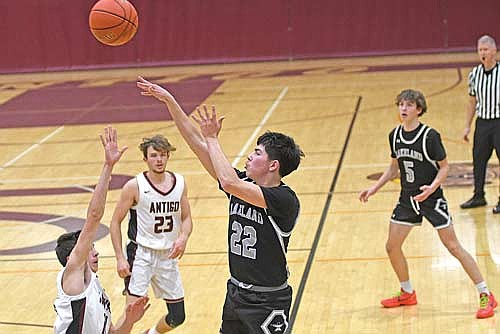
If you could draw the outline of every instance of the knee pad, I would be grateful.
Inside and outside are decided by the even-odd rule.
[[[180,325],[184,322],[185,318],[184,300],[179,302],[173,303],[167,303],[168,314],[166,315],[165,320],[168,325],[172,328],[174,328]]]

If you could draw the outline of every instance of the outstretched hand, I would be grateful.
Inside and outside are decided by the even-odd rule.
[[[198,116],[193,115],[192,117],[195,122],[199,125],[202,135],[206,138],[216,138],[221,130],[222,128],[222,123],[224,119],[224,115],[218,118],[217,117],[215,106],[211,106],[211,112],[209,112],[207,106],[203,104],[203,113],[198,106],[196,110],[198,115]]]
[[[153,83],[147,80],[140,76],[138,76],[137,87],[141,89],[141,95],[146,96],[152,96],[162,102],[175,101],[173,95],[167,90],[161,86]]]
[[[123,154],[128,148],[127,146],[123,146],[120,150],[118,147],[117,138],[117,131],[113,127],[109,126],[104,129],[104,134],[100,134],[100,138],[105,151],[105,160],[106,164],[112,166],[118,162]]]
[[[141,297],[134,302],[126,306],[125,316],[127,321],[130,321],[130,323],[135,323],[140,320],[143,316],[144,314],[150,306],[149,301],[149,297],[145,296]]]

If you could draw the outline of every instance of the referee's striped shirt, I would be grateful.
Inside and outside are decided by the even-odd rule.
[[[476,96],[476,113],[478,118],[485,119],[500,119],[500,62],[497,62],[494,68],[489,71],[485,71],[483,64],[481,64],[473,68],[468,77],[469,87],[469,96]]]

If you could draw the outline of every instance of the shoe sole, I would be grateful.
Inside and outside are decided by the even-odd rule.
[[[417,304],[417,302],[411,303],[401,303],[397,305],[385,305],[381,303],[381,305],[385,308],[393,308],[403,306],[412,306]]]

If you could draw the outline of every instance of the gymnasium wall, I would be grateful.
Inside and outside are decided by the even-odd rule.
[[[500,43],[500,0],[422,0],[418,1],[392,0],[140,0],[131,0],[139,11],[139,30],[133,41],[124,46],[110,47],[99,44],[88,31],[88,13],[95,0],[17,0],[13,1],[0,1],[0,33],[2,44],[0,55],[0,73],[154,65],[227,62],[363,55],[458,51],[474,50],[476,39],[484,33],[492,34]]]

